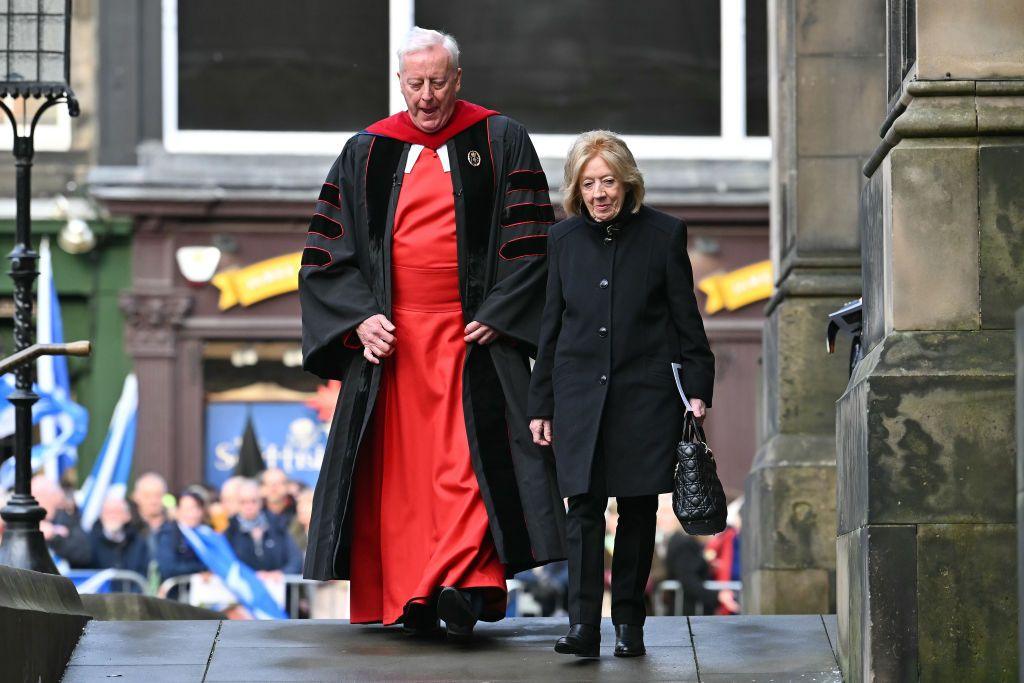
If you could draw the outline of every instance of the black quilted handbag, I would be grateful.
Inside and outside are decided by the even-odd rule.
[[[676,447],[677,462],[674,477],[674,484],[672,500],[673,510],[686,532],[692,535],[714,535],[726,529],[727,503],[722,485],[718,477],[713,453],[707,444],[705,434],[691,411],[685,413],[682,439]]]

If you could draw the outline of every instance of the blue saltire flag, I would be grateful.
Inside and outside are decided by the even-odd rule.
[[[60,434],[61,443],[80,444],[87,432],[88,414],[86,410],[66,397],[56,396],[43,392],[37,385],[33,385],[33,391],[39,396],[39,400],[33,405],[33,424],[39,424],[42,419],[48,417],[58,417],[69,422],[71,427]],[[8,397],[15,389],[15,376],[10,373],[0,377],[0,438],[4,438],[14,433],[14,406],[8,401]],[[14,458],[9,458],[0,467],[0,490],[10,489],[14,484]],[[31,470],[37,473],[43,466],[43,461],[46,456],[43,446],[37,445],[33,447],[31,458]]]
[[[135,374],[129,374],[125,379],[120,397],[115,407],[106,438],[89,475],[76,497],[83,529],[89,532],[98,518],[104,502],[109,497],[125,497],[133,459],[135,443],[138,401],[138,384]]]
[[[88,414],[85,409],[71,401],[71,387],[66,356],[40,356],[36,363],[37,381],[40,395],[47,395],[64,408],[61,412],[43,417],[39,420],[40,444],[34,449],[39,451],[33,454],[41,463],[44,471],[51,479],[58,481],[65,471],[75,466],[78,458],[77,447],[86,436],[88,424]],[[64,338],[60,303],[54,283],[52,261],[49,239],[43,238],[40,248],[40,270],[38,284],[37,343],[64,343]]]
[[[178,523],[179,529],[200,560],[217,576],[245,608],[257,619],[287,619],[288,617],[281,606],[275,601],[253,570],[238,559],[226,538],[207,526],[202,525],[193,529]]]

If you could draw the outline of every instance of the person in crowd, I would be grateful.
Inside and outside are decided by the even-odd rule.
[[[525,411],[530,355],[535,347],[543,301],[548,226],[554,219],[544,172],[524,126],[497,112],[458,99],[462,74],[456,40],[442,33],[413,26],[398,52],[398,82],[408,109],[374,124],[349,139],[322,186],[307,236],[300,272],[304,369],[325,379],[344,380],[315,494],[304,576],[317,580],[352,579],[351,622],[401,624],[412,633],[432,634],[442,619],[452,639],[469,639],[478,620],[499,620],[506,614],[506,574],[564,558],[564,515],[550,454],[530,441]]]
[[[217,500],[211,503],[209,507],[209,515],[212,528],[220,534],[227,530],[230,520],[238,511],[238,490],[240,485],[247,478],[236,475],[225,480],[221,486]]]
[[[304,554],[307,546],[313,499],[313,490],[310,488],[305,488],[297,493],[296,500],[296,514],[289,526],[289,531],[296,544]]]
[[[151,558],[156,558],[157,543],[156,538],[160,530],[169,519],[168,513],[164,503],[164,499],[168,490],[165,479],[159,474],[154,472],[147,472],[136,478],[130,498],[139,520],[138,526],[146,540]]]
[[[296,502],[290,492],[290,482],[285,472],[277,468],[269,468],[260,473],[260,490],[263,501],[264,509],[269,513],[283,518],[287,524],[295,515]]]
[[[57,484],[41,473],[31,479],[31,493],[47,514],[39,525],[48,547],[54,555],[67,562],[71,568],[89,568],[92,563],[92,551],[88,536],[81,527],[81,523],[63,489]]]
[[[165,522],[156,535],[156,558],[160,574],[163,579],[184,575],[206,572],[207,568],[198,557],[180,530],[179,525],[194,528],[207,523],[207,501],[202,492],[193,488],[188,488],[178,498],[175,520]]]
[[[296,574],[302,570],[302,555],[288,531],[286,519],[263,510],[260,485],[254,481],[248,480],[239,487],[239,512],[231,521],[225,535],[239,560],[255,570],[260,578],[279,578],[283,574]]]
[[[740,515],[744,498],[740,496],[728,505],[727,525],[726,529],[708,540],[705,554],[710,557],[710,574],[713,580],[724,582],[741,580],[740,571],[740,541],[741,519]],[[721,615],[737,614],[739,610],[731,607],[736,605],[735,594],[729,606],[721,601],[714,613]]]
[[[708,537],[697,537],[691,536],[680,530],[668,539],[665,560],[667,578],[677,581],[681,584],[683,592],[683,615],[704,614],[708,615],[717,613],[728,614],[736,613],[740,610],[732,590],[712,590],[704,587],[704,582],[713,579],[705,553]],[[700,612],[696,609],[700,605]]]
[[[136,572],[145,580],[148,574],[150,555],[145,536],[137,526],[132,523],[132,514],[128,502],[121,496],[108,496],[102,506],[99,518],[94,524],[89,535],[92,553],[92,567],[99,569],[119,569]],[[133,582],[115,582],[114,589],[119,590],[128,590],[137,592],[138,588]]]
[[[699,421],[713,399],[714,360],[697,306],[684,222],[644,205],[644,180],[626,143],[609,131],[590,131],[576,138],[565,164],[563,205],[569,217],[551,228],[548,247],[548,282],[537,357],[530,385],[530,427],[537,445],[553,445],[561,495],[568,498],[569,632],[554,645],[557,652],[588,657],[599,656],[606,506],[610,495],[616,497],[618,518],[612,562],[612,618],[616,634],[615,656],[645,655],[643,632],[646,614],[644,596],[653,557],[658,494],[672,490],[676,446],[682,432],[684,410],[676,389],[671,363],[682,363],[682,385]]]

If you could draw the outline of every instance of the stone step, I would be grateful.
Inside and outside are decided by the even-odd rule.
[[[602,658],[596,662],[555,654],[551,645],[568,628],[564,618],[517,618],[478,626],[474,643],[458,646],[439,639],[420,640],[407,637],[395,628],[351,625],[343,621],[207,621],[91,622],[72,657],[63,680],[67,683],[116,680],[120,683],[175,681],[273,681],[408,680],[427,681],[532,680],[703,681],[708,683],[776,681],[842,681],[833,647],[836,629],[834,616],[657,617],[648,619],[645,634],[648,656],[635,659],[613,658],[614,630],[608,619],[603,624]]]

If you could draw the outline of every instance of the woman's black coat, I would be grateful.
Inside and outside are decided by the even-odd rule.
[[[670,492],[675,461],[674,449],[681,435],[683,407],[675,386],[670,362],[682,363],[682,384],[688,397],[703,399],[710,408],[714,381],[714,363],[693,290],[692,270],[686,250],[686,227],[682,221],[643,205],[636,215],[625,211],[610,226],[575,216],[554,225],[549,234],[549,274],[537,358],[530,384],[529,417],[553,419],[553,446],[561,495],[568,497],[589,491],[591,467],[598,440],[605,453],[608,494],[612,496],[634,496]]]

